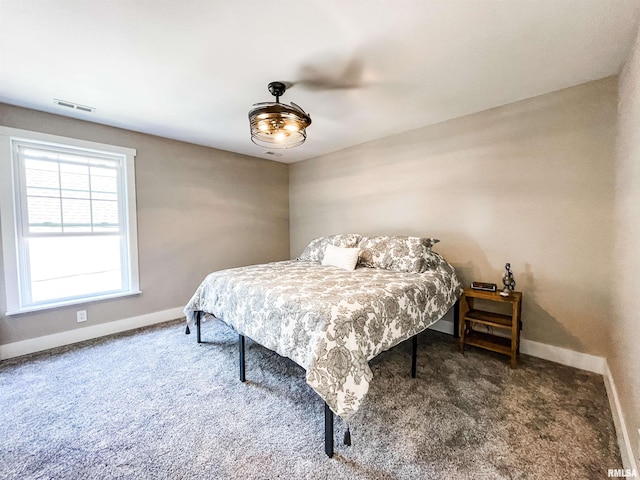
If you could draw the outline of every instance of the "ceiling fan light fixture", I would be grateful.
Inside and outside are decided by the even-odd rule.
[[[250,123],[251,137],[252,142],[262,147],[282,149],[291,148],[301,145],[306,139],[306,129],[311,123],[311,117],[301,108],[294,104],[288,105],[279,102],[279,98],[286,90],[286,85],[281,82],[271,82],[268,86],[269,90],[276,98],[276,102],[266,102],[255,104],[248,114]]]

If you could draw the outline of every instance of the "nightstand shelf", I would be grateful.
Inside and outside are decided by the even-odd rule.
[[[503,297],[497,292],[489,292],[470,289],[465,289],[459,304],[460,332],[460,352],[464,353],[465,345],[473,346],[508,355],[511,357],[510,367],[515,369],[520,345],[521,315],[521,308],[522,292],[513,292],[507,297]],[[509,313],[499,313],[476,308],[475,303],[476,298],[487,301],[510,306]],[[505,336],[493,334],[493,329],[505,331]],[[487,333],[477,330],[483,327],[487,329]]]
[[[465,319],[498,328],[505,328],[510,330],[512,327],[512,317],[509,315],[501,314],[479,310],[471,310],[466,314]]]
[[[509,355],[511,354],[511,338],[501,337],[482,332],[473,331],[465,336],[465,345],[469,345]]]

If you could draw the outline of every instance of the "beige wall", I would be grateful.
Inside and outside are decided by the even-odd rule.
[[[0,104],[0,125],[129,147],[137,149],[136,166],[137,209],[141,295],[132,297],[9,317],[5,316],[4,278],[0,278],[0,345],[92,325],[184,306],[207,273],[221,268],[286,259],[289,254],[288,172],[286,165],[63,117]],[[77,324],[75,312],[82,308],[87,308],[89,322]]]
[[[457,267],[464,284],[476,280],[500,283],[505,262],[511,262],[518,289],[523,291],[524,338],[595,355],[607,354],[611,314],[610,281],[612,272],[614,152],[617,92],[617,77],[597,81],[346,149],[336,153],[290,166],[290,219],[292,256],[297,256],[309,240],[320,235],[342,232],[369,234],[408,234],[432,236],[442,239],[436,248]]]
[[[640,318],[638,307],[638,287],[640,283],[640,34],[632,54],[620,77],[619,88],[617,160],[615,188],[616,199],[615,210],[617,223],[615,247],[614,293],[613,297],[615,314],[612,324],[612,346],[608,360],[611,372],[618,392],[623,414],[632,447],[637,457],[640,447],[637,431],[640,427]],[[636,462],[640,465],[640,458],[636,458]]]

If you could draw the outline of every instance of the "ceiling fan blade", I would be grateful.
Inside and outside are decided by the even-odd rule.
[[[350,89],[363,87],[364,65],[362,59],[353,57],[341,65],[337,67],[335,58],[323,61],[319,61],[315,64],[311,64],[303,65],[300,69],[298,81],[293,84],[303,86],[310,90]]]
[[[304,114],[307,115],[307,113],[298,105],[293,102],[290,102],[291,106],[296,109],[300,111]]]
[[[263,105],[269,105],[275,103],[273,102],[257,102],[259,103],[254,103],[253,106],[255,107]]]

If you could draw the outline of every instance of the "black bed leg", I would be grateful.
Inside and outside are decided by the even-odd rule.
[[[197,313],[196,311],[196,327],[197,339],[197,343],[201,343],[201,317],[202,313],[198,311]]]
[[[455,304],[453,308],[454,308],[454,338],[459,338],[460,334],[459,323],[459,304],[460,300],[457,300]]]
[[[332,458],[334,451],[334,413],[330,408],[325,402],[325,452],[329,458]]]
[[[416,378],[416,374],[417,354],[417,335],[412,336],[412,357],[411,374],[412,378]]]
[[[238,341],[239,353],[239,377],[241,382],[245,382],[246,378],[245,377],[245,336],[240,334],[239,335]]]

